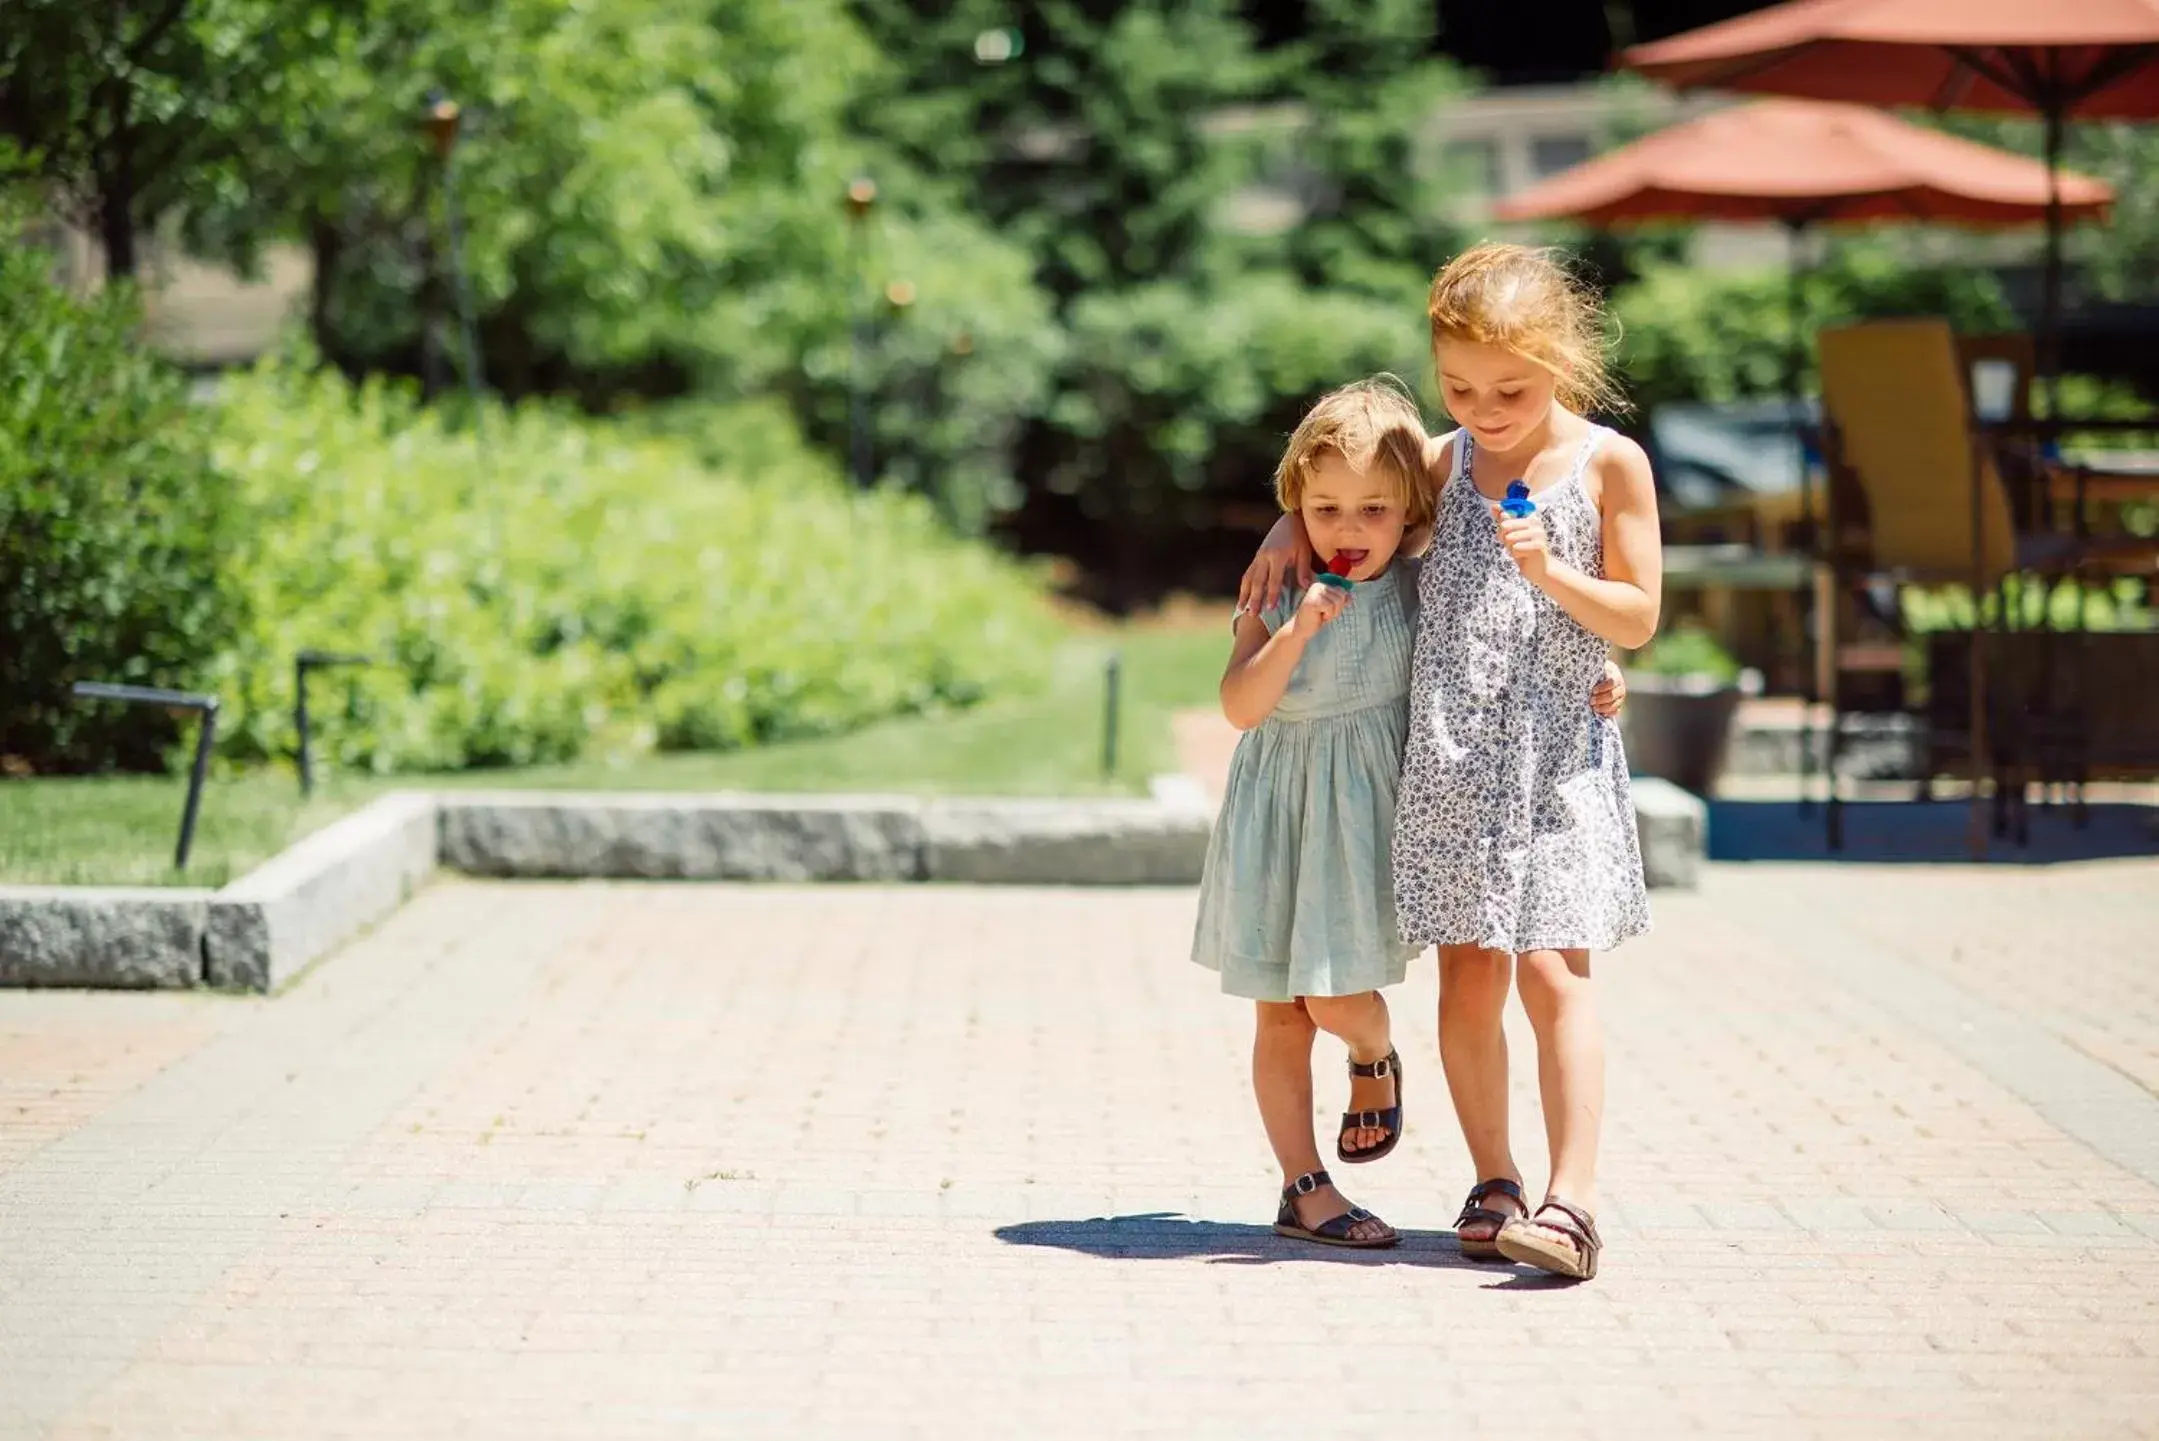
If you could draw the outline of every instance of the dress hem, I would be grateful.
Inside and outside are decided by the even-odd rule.
[[[1233,981],[1242,981],[1259,968],[1229,968],[1195,956],[1191,964],[1220,976],[1222,994],[1250,1000],[1285,1004],[1307,997],[1326,999],[1339,999],[1381,991],[1407,981],[1408,958],[1398,967],[1390,967],[1385,978],[1372,985],[1341,991],[1293,990],[1286,988],[1270,988],[1266,994],[1254,994],[1256,987],[1233,989]]]
[[[1440,933],[1436,932],[1424,937],[1404,936],[1421,948],[1470,945],[1514,955],[1540,950],[1582,950],[1594,952],[1615,951],[1627,941],[1651,933],[1652,927],[1646,924],[1638,928],[1622,931],[1591,942],[1584,942],[1573,938],[1557,939],[1534,935],[1526,939]]]

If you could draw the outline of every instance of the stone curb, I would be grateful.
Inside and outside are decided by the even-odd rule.
[[[921,879],[922,803],[907,797],[480,792],[438,795],[441,861],[451,869],[489,877],[824,881],[908,881]]]
[[[922,808],[923,870],[927,879],[966,884],[1082,885],[1187,885],[1199,882],[1213,819],[1208,807],[1177,798],[1153,800],[1029,801],[938,800]]]
[[[1649,888],[1696,888],[1707,850],[1708,807],[1703,800],[1670,781],[1655,777],[1633,776],[1630,785],[1645,879]]]
[[[51,886],[21,887],[0,887],[0,987],[170,988],[203,985],[211,891],[160,887],[125,888]]]
[[[440,867],[491,877],[913,882],[1063,885],[1182,885],[1198,880],[1212,819],[1206,807],[1172,786],[1154,800],[926,800],[910,797],[480,792],[394,793],[316,833],[220,891],[147,888],[0,887],[0,986],[218,987],[270,992],[398,907]]]
[[[460,872],[499,877],[645,878],[792,881],[943,881],[980,884],[1169,885],[1194,883],[1203,862],[1211,816],[1182,797],[1159,800],[923,799],[873,796],[657,795],[490,793],[439,796],[441,861]]]
[[[385,797],[306,838],[210,897],[204,978],[212,986],[268,991],[277,990],[311,963],[400,907],[437,869],[436,802],[429,794],[400,792]]]
[[[217,987],[274,992],[320,958],[393,912],[441,867],[489,877],[1065,885],[1191,885],[1201,877],[1212,812],[1198,788],[1164,779],[1149,799],[928,799],[877,796],[665,795],[504,792],[394,793],[316,833],[220,891],[143,888],[0,887],[0,986]],[[1667,782],[1636,777],[1633,792],[1645,872],[1651,887],[1693,887],[1706,849],[1707,810],[1701,801]]]

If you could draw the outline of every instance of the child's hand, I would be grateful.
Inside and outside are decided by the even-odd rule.
[[[1523,574],[1532,584],[1541,585],[1549,569],[1550,559],[1547,534],[1543,518],[1538,514],[1517,518],[1507,517],[1496,502],[1491,505],[1502,545],[1513,558]]]
[[[1592,691],[1591,704],[1594,713],[1608,720],[1617,717],[1623,708],[1626,696],[1626,684],[1623,672],[1609,659],[1605,662],[1603,678]]]
[[[1299,517],[1292,515],[1280,519],[1269,533],[1241,580],[1238,601],[1238,609],[1260,614],[1271,608],[1284,591],[1286,581],[1294,579],[1299,588],[1311,586],[1315,572],[1314,557]]]
[[[1315,581],[1307,587],[1293,619],[1300,629],[1308,635],[1314,634],[1341,614],[1350,602],[1349,591],[1337,586]]]

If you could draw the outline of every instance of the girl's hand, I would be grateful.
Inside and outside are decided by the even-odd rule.
[[[1314,634],[1340,615],[1350,602],[1349,592],[1341,587],[1315,581],[1308,585],[1292,621],[1307,635]]]
[[[1604,677],[1593,690],[1590,700],[1593,711],[1601,717],[1608,719],[1616,718],[1623,709],[1627,691],[1624,674],[1612,661],[1606,660],[1604,670]]]
[[[1545,522],[1539,514],[1518,518],[1507,517],[1496,502],[1491,508],[1498,525],[1500,542],[1514,560],[1523,574],[1532,584],[1541,586],[1549,570],[1550,559]]]
[[[1241,580],[1238,598],[1238,610],[1258,614],[1271,609],[1283,594],[1284,583],[1293,576],[1299,589],[1311,586],[1314,576],[1313,556],[1300,517],[1283,516],[1271,529]]]

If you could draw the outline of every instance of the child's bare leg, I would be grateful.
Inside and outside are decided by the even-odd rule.
[[[1503,1025],[1504,1008],[1510,990],[1513,962],[1507,953],[1466,945],[1439,947],[1439,1047],[1449,1087],[1477,1180],[1506,1179],[1519,1183],[1522,1175],[1512,1156],[1508,1112],[1508,1054]],[[1493,1193],[1480,1204],[1505,1216],[1518,1209],[1509,1197]],[[1474,1223],[1463,1239],[1489,1242],[1498,1229],[1489,1223]]]
[[[1344,1041],[1352,1061],[1366,1065],[1385,1058],[1394,1050],[1391,1038],[1391,1019],[1385,1001],[1376,990],[1347,997],[1304,997],[1302,1003],[1318,1028]],[[1347,1111],[1384,1110],[1397,1104],[1398,1094],[1394,1077],[1352,1077]],[[1384,1143],[1389,1132],[1383,1127],[1353,1127],[1343,1139],[1349,1151],[1367,1151]]]
[[[1280,1166],[1284,1186],[1305,1174],[1323,1169],[1313,1124],[1312,1051],[1316,1027],[1301,1003],[1258,1002],[1251,1078],[1264,1127]],[[1300,1223],[1313,1227],[1350,1209],[1350,1203],[1328,1185],[1293,1201]],[[1385,1224],[1375,1220],[1355,1223],[1350,1233],[1354,1239],[1375,1239],[1386,1234]]]
[[[1596,1204],[1595,1175],[1604,1096],[1603,1042],[1591,985],[1589,952],[1581,950],[1528,952],[1519,958],[1520,986],[1525,1008],[1538,1041],[1539,1084],[1551,1157],[1549,1192],[1592,1212]]]

